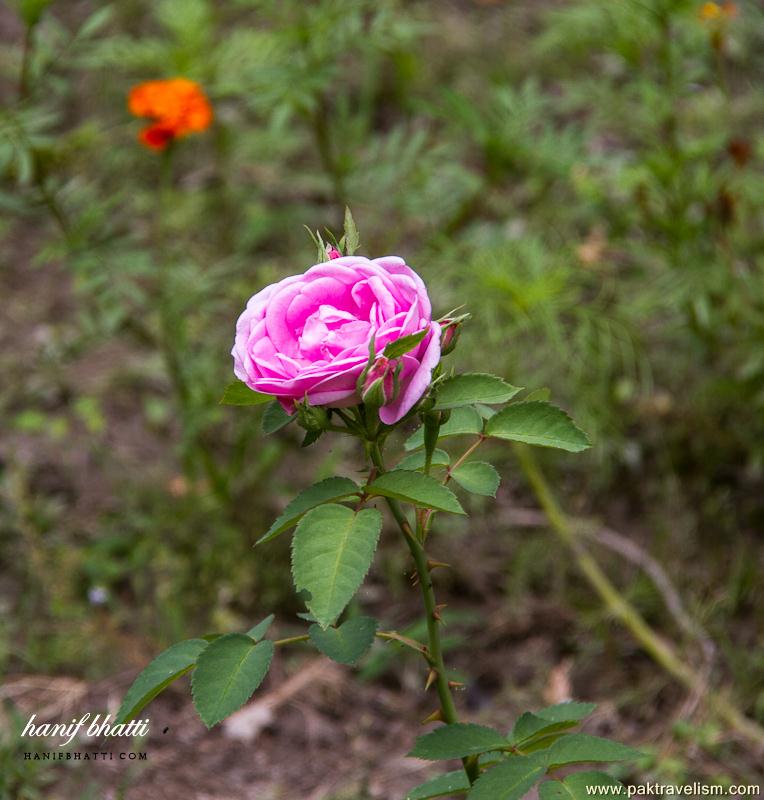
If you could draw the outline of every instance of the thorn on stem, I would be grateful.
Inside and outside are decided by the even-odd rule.
[[[428,570],[432,571],[437,568],[449,568],[449,569],[453,566],[448,563],[434,560],[428,559],[427,564]]]
[[[440,721],[444,721],[441,709],[437,709],[428,716],[419,723],[423,725],[433,722]]]
[[[438,673],[436,669],[431,668],[428,673],[424,689],[426,693],[429,689],[438,677]]]
[[[411,539],[415,540],[415,537],[413,532],[408,522],[407,522],[403,525],[402,529],[405,535],[406,535]]]
[[[432,613],[433,618],[439,622],[442,622],[441,610],[447,607],[447,604],[437,604],[435,608]]]

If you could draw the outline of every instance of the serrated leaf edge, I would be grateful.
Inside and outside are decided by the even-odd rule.
[[[258,642],[252,640],[252,647],[241,661],[237,667],[236,672],[240,670],[243,663],[257,648],[265,646],[269,649],[269,653],[263,677],[258,685],[254,687],[246,699],[237,708],[232,710],[229,714],[209,722],[203,718],[197,704],[197,692],[196,677],[199,672],[195,670],[192,679],[192,697],[194,705],[200,718],[207,728],[210,729],[240,708],[250,699],[252,695],[262,683],[269,670],[275,650],[273,643],[269,640],[264,639]],[[232,633],[220,637],[213,642],[202,652],[198,658],[195,666],[198,668],[199,662],[206,653],[208,657],[211,646],[219,644],[224,639],[232,637],[246,636],[246,634]],[[229,690],[234,677],[230,677],[226,688]]]

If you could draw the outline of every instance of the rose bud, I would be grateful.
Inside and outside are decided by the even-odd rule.
[[[312,432],[320,432],[326,430],[329,421],[328,412],[324,407],[310,405],[305,401],[295,403],[298,424],[307,431]]]
[[[379,356],[368,370],[364,378],[360,393],[364,404],[378,408],[386,405],[393,401],[397,396],[399,388],[396,373],[396,366],[384,356]]]
[[[445,356],[452,352],[455,348],[461,333],[462,324],[464,316],[457,318],[447,318],[441,321],[442,330],[441,351],[441,355]]]
[[[335,247],[330,244],[326,244],[326,252],[327,260],[333,260],[341,257],[342,253]]]

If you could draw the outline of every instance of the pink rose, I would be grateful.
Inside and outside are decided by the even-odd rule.
[[[235,375],[254,390],[277,397],[288,414],[294,412],[294,402],[306,398],[310,405],[344,407],[361,403],[355,386],[368,361],[370,337],[375,336],[375,352],[380,355],[388,343],[426,328],[428,332],[423,340],[400,359],[399,390],[397,397],[379,409],[380,419],[388,425],[397,422],[416,404],[430,384],[432,370],[440,360],[440,326],[431,319],[431,304],[423,281],[401,258],[390,256],[372,260],[357,255],[334,259],[312,267],[303,274],[288,277],[253,295],[237,323],[233,354]]]

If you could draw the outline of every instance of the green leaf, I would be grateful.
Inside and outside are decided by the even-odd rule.
[[[312,625],[309,629],[310,640],[316,647],[320,651],[336,662],[344,664],[354,664],[369,650],[374,641],[378,623],[374,618],[362,616],[349,619],[337,628],[329,628],[324,630],[318,625]]]
[[[483,421],[479,413],[473,407],[468,406],[454,409],[446,423],[440,427],[439,439],[465,434],[478,434],[482,432]],[[404,447],[408,451],[417,449],[424,446],[424,427],[422,426],[406,441]]]
[[[611,776],[602,772],[580,772],[571,775],[562,780],[552,780],[543,782],[539,787],[539,800],[590,800],[592,796],[611,797],[617,797],[626,794],[625,789],[621,783]],[[591,791],[593,787],[612,787],[612,791],[597,793]]]
[[[545,754],[541,751],[546,751],[558,740],[568,734],[569,729],[574,726],[570,723],[555,723],[553,726],[522,742],[520,748],[525,755],[537,755],[541,758],[545,758]]]
[[[227,386],[218,404],[242,406],[257,405],[273,401],[272,396],[259,393],[249,388],[246,384],[237,380]]]
[[[423,783],[413,789],[406,795],[405,800],[428,800],[449,795],[466,793],[471,786],[464,770],[460,769],[434,778]]]
[[[513,744],[524,745],[533,741],[538,737],[566,730],[576,725],[593,711],[596,706],[590,703],[564,702],[543,709],[534,713],[526,712],[517,720],[510,736],[510,740]],[[547,746],[552,744],[553,738],[545,742]]]
[[[297,523],[304,514],[311,509],[325,503],[336,501],[356,495],[360,495],[360,487],[349,478],[335,476],[323,480],[302,491],[290,502],[264,535],[255,544],[260,544],[271,540]]]
[[[222,636],[209,644],[199,657],[192,681],[192,690],[194,704],[203,722],[210,728],[242,706],[260,685],[268,671],[274,651],[274,644],[267,640],[256,643],[248,635],[233,633]]]
[[[419,331],[390,342],[384,347],[383,355],[389,359],[395,359],[400,357],[414,349],[425,337],[430,329],[429,327]]]
[[[282,407],[279,402],[274,400],[271,404],[266,407],[262,418],[261,425],[263,433],[267,435],[274,433],[284,427],[297,417],[295,414],[291,415],[287,414]]]
[[[478,761],[480,767],[489,767],[501,762],[507,757],[507,753],[500,751],[489,751],[479,756]]]
[[[429,760],[448,760],[478,754],[492,750],[501,749],[508,746],[507,739],[499,732],[491,728],[479,725],[467,723],[456,723],[442,726],[422,736],[418,737],[412,750],[408,755],[411,757]]]
[[[450,472],[451,477],[463,488],[468,491],[479,495],[495,497],[500,481],[499,473],[492,465],[486,462],[476,461],[463,464]]]
[[[468,800],[518,800],[526,794],[544,773],[544,768],[535,757],[529,758],[518,756],[509,759],[485,772],[475,783],[468,795]]]
[[[310,510],[299,522],[292,543],[292,571],[296,589],[309,591],[310,597],[306,604],[322,628],[326,628],[334,622],[358,589],[370,567],[377,545],[382,523],[381,513],[375,509],[366,509],[356,512],[342,505],[326,504]]]
[[[544,753],[544,758],[548,767],[557,767],[569,764],[592,762],[611,762],[636,759],[642,756],[640,752],[626,745],[603,738],[581,733],[575,733],[562,737],[553,743]]]
[[[523,402],[536,401],[536,400],[543,401],[547,401],[551,398],[551,393],[550,389],[546,387],[542,387],[531,392],[523,399]]]
[[[275,618],[275,614],[270,614],[259,623],[251,628],[246,635],[248,636],[257,642],[263,639]]]
[[[516,721],[509,738],[510,741],[514,744],[518,743],[552,727],[558,724],[538,716],[531,712],[524,712]]]
[[[501,410],[487,422],[486,429],[487,435],[507,440],[522,442],[529,444],[557,448],[572,452],[579,452],[590,447],[589,439],[563,410],[549,403],[541,401],[531,401],[513,404]]]
[[[192,670],[201,652],[208,646],[208,642],[202,639],[190,639],[172,645],[149,663],[134,681],[124,698],[117,714],[116,725],[130,721],[152,700],[172,682]]]
[[[420,470],[424,468],[426,457],[425,451],[419,451],[411,454],[405,457],[396,465],[395,470]],[[440,466],[444,467],[450,465],[450,457],[448,453],[443,450],[436,448],[433,453],[431,466],[436,467]]]
[[[349,207],[346,206],[344,217],[344,235],[345,253],[353,256],[360,246],[360,235]]]
[[[416,471],[404,470],[393,470],[379,476],[365,488],[369,495],[378,495],[403,501],[421,507],[444,511],[457,514],[465,513],[458,500],[451,490],[432,477]]]
[[[527,752],[529,748],[535,750],[550,746],[556,739],[552,734],[560,733],[578,724],[572,721],[564,721],[556,722],[545,719],[527,711],[517,721],[509,738],[513,744],[521,745],[521,749]],[[539,747],[529,747],[533,743],[537,743]]]
[[[86,39],[94,36],[111,21],[114,15],[114,11],[113,7],[107,6],[97,10],[87,18],[77,32],[77,38],[82,39]]]
[[[453,376],[445,380],[437,385],[435,410],[442,410],[481,403],[487,405],[505,403],[517,394],[522,388],[513,386],[497,376],[485,373],[466,373]]]
[[[589,716],[596,708],[596,704],[570,701],[566,701],[561,703],[546,707],[536,712],[536,716],[555,722],[571,721],[578,722]]]

